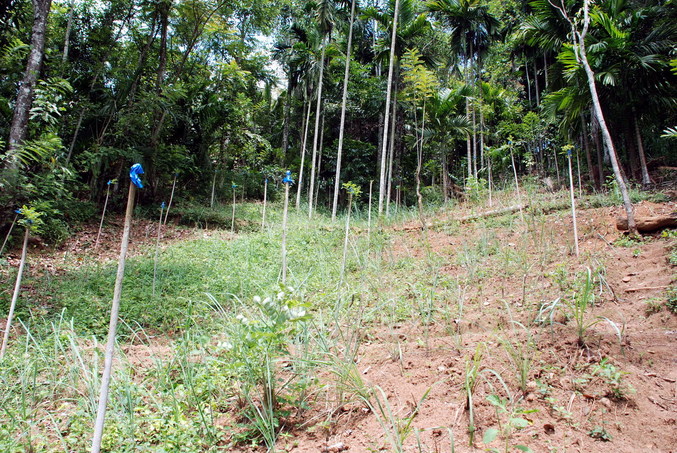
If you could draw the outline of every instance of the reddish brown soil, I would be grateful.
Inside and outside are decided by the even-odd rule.
[[[393,326],[373,326],[364,333],[365,341],[358,355],[357,367],[366,386],[382,388],[395,421],[410,417],[425,394],[429,392],[415,414],[403,451],[451,452],[449,428],[453,434],[457,452],[505,448],[505,436],[484,446],[482,437],[488,428],[498,428],[497,410],[485,398],[492,393],[507,397],[499,380],[490,371],[483,372],[474,394],[476,432],[474,446],[469,446],[469,416],[463,387],[466,365],[480,344],[482,368],[496,371],[506,383],[517,407],[530,412],[521,416],[531,423],[523,430],[512,429],[508,451],[517,451],[513,445],[525,445],[535,452],[677,452],[677,317],[663,308],[658,313],[646,314],[647,301],[665,302],[665,287],[675,281],[675,270],[667,262],[669,240],[646,236],[643,243],[628,248],[611,244],[621,236],[614,227],[619,208],[601,208],[579,212],[581,257],[572,256],[571,219],[566,213],[550,214],[543,227],[529,226],[531,236],[539,233],[552,249],[545,265],[536,262],[528,273],[527,301],[522,300],[523,274],[495,271],[499,263],[490,259],[484,263],[490,276],[483,279],[481,287],[467,287],[464,318],[448,325],[438,320],[427,329],[419,323],[408,322]],[[300,429],[282,443],[289,452],[344,451],[395,451],[381,424],[391,421],[356,400],[338,405],[329,391],[325,402],[320,398]],[[550,276],[559,268],[575,274],[595,262],[606,269],[607,284],[586,319],[605,316],[625,328],[621,345],[609,323],[600,323],[588,330],[586,348],[578,345],[574,322],[567,322],[561,310],[556,319],[562,323],[538,328],[532,322],[541,303],[554,300],[561,293]],[[447,260],[442,272],[458,277],[465,271],[455,258],[464,246],[480,237],[485,224],[476,223],[446,233],[442,228],[428,232],[433,251]],[[527,327],[537,343],[525,394],[518,389],[515,370],[499,340],[506,337],[524,343],[527,337],[520,327],[511,333],[510,315]],[[404,231],[396,237],[395,254],[424,257],[419,231]],[[608,380],[594,373],[594,366],[604,358],[622,373],[621,395],[614,395]],[[501,244],[519,248],[527,233],[512,233],[499,227],[494,229]],[[636,208],[639,215],[674,212],[675,204],[640,203]],[[593,432],[609,434],[610,442],[592,437]],[[503,425],[509,416],[499,413]],[[538,256],[529,256],[530,262],[538,261]],[[329,374],[320,377],[327,383]]]

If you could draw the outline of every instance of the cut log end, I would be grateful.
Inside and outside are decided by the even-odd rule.
[[[677,228],[677,213],[671,213],[673,214],[659,216],[647,217],[635,217],[636,226],[639,233],[649,233],[661,230],[667,228]],[[621,231],[628,231],[628,219],[625,217],[618,217],[616,220],[616,228]]]

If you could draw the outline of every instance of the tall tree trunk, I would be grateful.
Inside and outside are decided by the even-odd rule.
[[[601,144],[599,129],[599,125],[597,121],[591,107],[591,113],[592,117],[591,122],[591,128],[592,132],[595,142],[595,146],[597,158],[598,172],[599,190],[605,184],[604,171],[604,159],[603,150]]]
[[[526,79],[527,81],[527,92],[529,104],[530,108],[532,105],[531,85],[531,81],[529,75],[529,70],[528,59],[525,54],[524,58],[525,60],[524,62]]]
[[[466,136],[466,142],[467,164],[467,175],[466,182],[473,174],[472,167],[473,169],[472,163],[473,165],[472,156],[472,149],[471,136],[469,132]],[[466,106],[466,118],[470,121],[470,111],[469,100],[467,96],[465,100]]]
[[[319,129],[321,112],[323,84],[324,64],[326,48],[328,44],[328,36],[322,41],[324,41],[321,54],[319,78],[318,79],[317,97],[315,119],[313,143],[310,179],[310,184],[308,194],[309,199],[308,212],[309,218],[312,217],[313,209],[313,204],[317,151],[319,135]]]
[[[548,70],[547,57],[547,53],[544,52],[543,57],[544,73],[545,89],[546,93],[547,93],[549,86],[549,77]]]
[[[588,176],[591,182],[599,189],[599,185],[594,172],[590,147],[590,140],[588,132],[587,124],[585,120],[585,116],[581,113],[580,117],[581,121],[581,131],[582,140],[585,151],[586,158],[586,162],[588,169]]]
[[[305,117],[305,121],[304,130],[301,149],[301,161],[299,170],[299,174],[295,206],[297,210],[300,208],[300,201],[302,188],[304,168],[307,140],[309,127],[311,108],[311,102],[309,99],[307,102],[307,111]]]
[[[583,27],[582,31],[577,30],[574,24],[571,23],[574,34],[576,38],[574,44],[578,49],[577,58],[582,65],[586,74],[594,110],[596,116],[600,127],[604,144],[608,152],[616,181],[621,193],[628,221],[628,230],[632,233],[636,233],[637,231],[634,215],[634,208],[630,199],[627,187],[622,175],[620,165],[612,138],[606,123],[596,87],[595,75],[588,62],[585,42],[584,42],[590,22],[589,11],[590,0],[584,0],[583,10],[584,16]]]
[[[340,184],[341,163],[345,124],[347,98],[351,52],[354,19],[355,13],[355,0],[351,1],[351,13],[350,17],[348,39],[346,53],[346,58],[344,72],[341,112],[339,130],[339,139],[338,143],[336,169],[332,209],[332,221],[335,221],[336,217]]]
[[[387,177],[386,211],[386,216],[389,216],[389,211],[392,191],[393,171],[393,166],[395,151],[395,141],[397,121],[397,101],[398,81],[396,80],[394,84],[394,88],[391,117],[392,117],[389,145]]]
[[[385,178],[386,168],[386,149],[388,133],[388,122],[392,90],[393,73],[395,56],[396,36],[399,8],[400,0],[395,0],[395,4],[393,16],[393,22],[391,38],[390,58],[387,83],[386,104],[386,109],[384,117],[384,130],[382,146],[381,161],[379,184],[379,200],[378,211],[380,217],[383,214],[384,200],[386,193],[386,182]]]
[[[72,25],[74,17],[75,7],[75,1],[71,0],[69,8],[69,15],[66,29],[65,33],[63,50],[62,57],[62,63],[66,63],[68,58],[70,43],[70,34],[72,29]]]
[[[32,105],[35,86],[41,69],[44,53],[48,17],[51,5],[51,0],[33,0],[33,22],[31,40],[31,47],[24,76],[21,82],[15,103],[14,112],[10,128],[8,143],[8,152],[9,158],[7,162],[9,168],[15,170],[18,166],[18,160],[15,153],[26,137],[28,126],[29,113]]]
[[[447,152],[445,149],[442,154],[442,179],[444,203],[446,204],[449,199],[449,186],[448,169],[448,165]]]
[[[538,77],[537,62],[536,58],[534,58],[534,84],[535,88],[536,106],[538,107],[540,104],[540,93]]]
[[[642,182],[643,186],[647,186],[652,184],[652,181],[649,175],[647,166],[645,153],[637,116],[633,108],[633,115],[635,132],[637,143],[637,149],[639,156],[641,173],[642,177]]]
[[[285,102],[283,118],[283,125],[281,145],[282,149],[282,157],[283,163],[286,159],[286,155],[288,147],[289,137],[289,125],[291,109],[291,91],[288,86],[286,97],[285,95]]]

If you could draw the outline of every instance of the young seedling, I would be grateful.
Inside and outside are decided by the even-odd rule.
[[[21,287],[21,282],[26,260],[27,248],[29,235],[31,230],[37,231],[42,224],[40,218],[41,214],[34,209],[24,206],[20,209],[16,210],[16,214],[25,217],[17,222],[25,227],[25,231],[21,257],[13,294],[7,319],[2,344],[0,348],[0,362],[4,357],[8,342],[14,313]]]
[[[117,326],[125,264],[129,241],[136,189],[144,187],[138,175],[145,173],[142,167],[138,162],[130,168],[130,182],[124,226],[114,292],[106,347],[104,359],[104,367],[98,404],[97,415],[92,443],[91,453],[99,453],[101,448],[105,416],[111,376]]]
[[[285,187],[285,193],[283,214],[282,237],[281,251],[282,257],[282,284],[286,285],[287,264],[286,241],[287,225],[288,211],[289,191],[290,185],[294,183],[291,175],[291,171],[287,170],[285,176],[282,181]]]
[[[161,237],[161,231],[163,220],[163,213],[165,206],[165,202],[162,202],[160,209],[160,216],[158,224],[158,231],[157,236],[154,263],[153,283],[152,288],[152,297],[154,300],[155,294],[157,269],[157,266],[159,249]]]
[[[169,212],[172,205],[173,198],[175,191],[176,184],[178,176],[178,172],[175,172],[171,191],[170,198],[165,215],[163,223],[163,225],[166,225],[168,218]]]
[[[349,235],[350,219],[352,207],[352,202],[354,197],[357,198],[361,194],[361,190],[359,186],[351,182],[343,183],[343,188],[347,191],[348,195],[348,209],[346,217],[346,222],[344,243],[339,286],[342,284],[345,271],[345,266],[347,255],[348,243]]]
[[[231,186],[233,194],[232,209],[231,229],[231,233],[235,232],[234,231],[235,219],[236,194],[236,188],[239,186],[233,182],[231,182]]]
[[[99,227],[94,247],[95,250],[98,246],[102,230],[102,228],[106,212],[108,202],[109,198],[110,188],[111,184],[116,184],[118,180],[114,179],[108,181],[107,184],[106,195],[103,209]]]
[[[574,188],[572,166],[572,145],[566,145],[561,149],[566,152],[567,156],[569,173],[570,187],[570,197],[572,214],[574,237],[575,248],[575,252],[577,257],[579,256],[578,233],[576,211],[575,203]]]

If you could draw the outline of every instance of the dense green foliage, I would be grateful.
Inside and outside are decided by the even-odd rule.
[[[45,213],[44,237],[55,242],[68,234],[68,223],[90,217],[105,196],[107,180],[118,179],[122,183],[113,185],[112,206],[120,209],[127,182],[124,173],[132,162],[142,162],[146,170],[142,204],[154,204],[166,199],[178,172],[179,199],[208,201],[214,180],[217,198],[228,199],[231,180],[243,189],[245,197],[262,197],[263,177],[281,178],[283,168],[303,173],[301,194],[314,186],[320,206],[330,204],[336,166],[350,2],[293,0],[277,1],[161,0],[54,0],[48,17],[44,57],[32,95],[27,127],[18,147],[8,146],[18,89],[27,64],[34,22],[33,2],[14,0],[0,8],[0,202],[0,225],[7,229],[17,206],[31,205]],[[588,186],[602,188],[610,173],[583,72],[571,43],[571,28],[560,11],[547,1],[400,0],[393,77],[392,137],[382,137],[394,1],[358,2],[350,56],[341,183],[350,180],[364,188],[378,178],[382,142],[387,141],[389,187],[387,198],[413,205],[417,178],[423,195],[446,200],[457,187],[485,186],[510,176],[509,142],[515,154],[519,173],[558,177],[565,160],[556,152],[565,143],[573,143]],[[604,0],[591,4],[591,24],[586,43],[609,126],[628,179],[646,184],[645,169],[674,164],[677,85],[675,72],[676,8],[671,0]],[[580,1],[567,1],[566,12],[574,18],[581,7]],[[321,103],[316,110],[316,97],[321,90]]]

